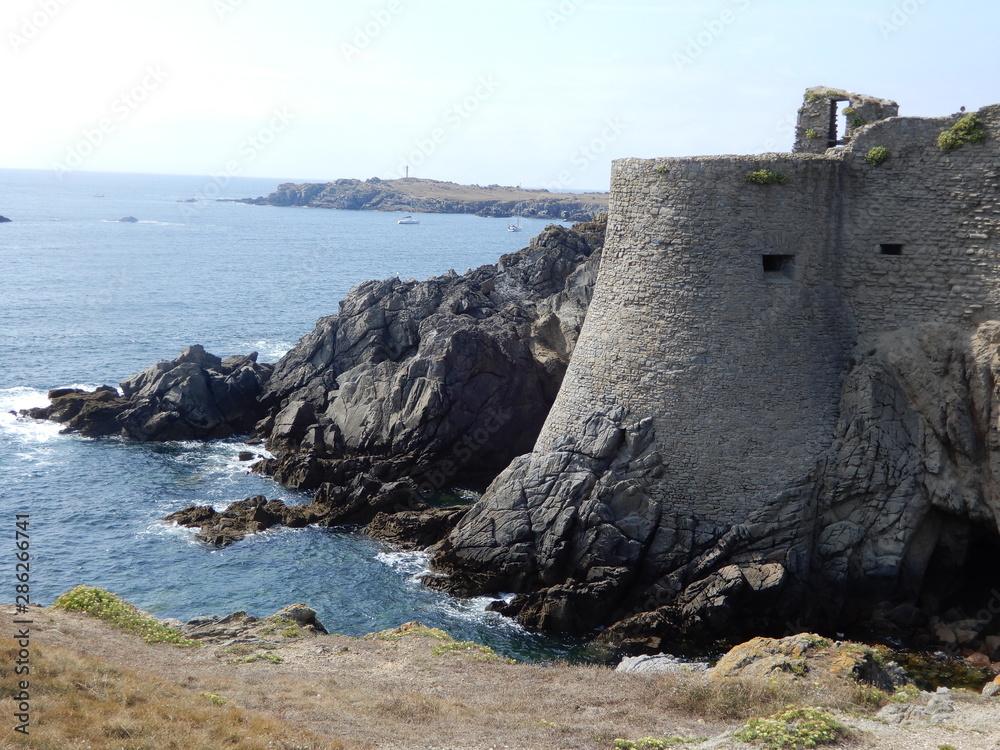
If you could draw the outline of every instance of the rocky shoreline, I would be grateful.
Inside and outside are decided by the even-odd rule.
[[[196,345],[121,382],[120,389],[105,385],[91,393],[69,388],[49,391],[50,406],[23,411],[26,416],[52,420],[89,437],[115,436],[134,441],[213,439],[248,433],[275,457],[257,461],[252,469],[294,489],[315,491],[310,505],[290,507],[262,496],[239,501],[223,512],[195,505],[171,515],[169,521],[197,528],[200,540],[220,547],[272,526],[373,524],[370,533],[403,545],[427,546],[442,539],[468,509],[432,510],[453,487],[481,490],[518,454],[529,450],[555,397],[590,301],[606,227],[603,220],[572,227],[550,226],[526,248],[459,276],[453,272],[424,282],[394,279],[361,283],[342,301],[338,315],[326,317],[275,365],[258,363],[256,353],[222,359]]]
[[[184,508],[168,520],[194,528],[203,542],[221,547],[275,525],[360,525],[376,538],[431,552],[434,572],[425,583],[461,596],[515,592],[514,600],[491,606],[530,629],[595,637],[606,646],[627,653],[653,653],[670,644],[717,644],[808,629],[945,651],[1000,663],[999,592],[989,601],[990,548],[986,525],[986,510],[974,497],[993,497],[988,473],[979,469],[996,418],[989,383],[1000,382],[995,355],[1000,326],[986,322],[967,346],[946,326],[926,326],[887,336],[860,352],[846,376],[837,439],[814,473],[744,524],[726,528],[661,517],[644,490],[670,462],[652,450],[653,420],[630,420],[624,408],[590,416],[577,438],[567,437],[550,451],[531,451],[563,379],[586,315],[601,259],[606,222],[602,220],[567,228],[551,225],[526,248],[460,276],[452,272],[423,282],[395,279],[361,283],[277,364],[259,364],[255,355],[220,359],[195,346],[120,383],[89,393],[64,389],[50,392],[51,406],[26,412],[94,437],[113,435],[135,441],[209,439],[247,433],[272,453],[252,468],[291,488],[314,491],[310,504],[292,507],[261,496],[238,501],[222,512],[201,505]],[[897,601],[878,592],[879,570],[891,568],[887,550],[899,548],[913,559],[912,601]],[[474,506],[449,507],[455,487],[484,492]],[[933,539],[902,545],[928,519],[939,519]],[[895,495],[901,481],[916,500],[904,504]],[[931,553],[943,543],[953,554]]]
[[[590,221],[608,210],[608,195],[603,193],[552,193],[543,189],[524,189],[493,185],[485,187],[414,178],[390,180],[371,178],[367,180],[342,179],[327,183],[282,184],[270,195],[237,201],[254,205],[285,206],[416,213],[473,214],[484,217],[520,217],[570,221]]]

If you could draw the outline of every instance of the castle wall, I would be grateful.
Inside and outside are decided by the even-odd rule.
[[[628,407],[632,420],[652,416],[667,475],[653,493],[676,512],[697,508],[697,516],[724,523],[741,521],[764,495],[778,492],[807,471],[816,454],[827,446],[834,421],[840,373],[844,367],[850,340],[848,312],[836,283],[841,269],[833,248],[837,227],[829,209],[840,202],[839,175],[826,157],[776,156],[617,161],[614,165],[608,235],[597,287],[570,368],[536,449],[544,451],[594,412],[618,404]],[[747,184],[744,175],[765,165],[788,176],[788,185]],[[794,256],[794,267],[765,271],[762,255]]]
[[[923,322],[975,322],[1000,316],[1000,107],[989,107],[977,113],[993,136],[983,144],[969,144],[952,151],[942,151],[937,144],[938,134],[952,125],[957,118],[893,118],[868,127],[857,136],[845,158],[846,173],[842,239],[844,293],[862,336]],[[892,154],[889,160],[875,168],[865,162],[865,156],[875,146],[885,146]],[[902,244],[901,255],[884,255],[879,244]]]
[[[936,136],[958,118],[893,118],[860,129],[847,147],[826,153],[619,161],[614,163],[608,234],[597,287],[571,365],[535,450],[548,451],[595,413],[619,404],[628,408],[630,422],[652,416],[666,474],[652,493],[668,510],[722,523],[737,523],[805,475],[833,437],[843,372],[858,337],[931,320],[966,321],[1000,314],[996,226],[1000,213],[997,140],[942,153]],[[744,175],[763,166],[787,176],[785,184],[759,185],[745,182]],[[863,157],[875,145],[887,146],[893,156],[879,167],[868,164]],[[987,126],[1000,137],[1000,107],[980,112]]]

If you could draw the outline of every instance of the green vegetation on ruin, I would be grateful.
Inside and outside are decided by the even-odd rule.
[[[787,180],[787,176],[769,169],[765,168],[759,170],[748,172],[744,178],[746,182],[761,185],[784,184]]]
[[[947,151],[959,149],[967,143],[980,144],[984,142],[988,136],[988,132],[980,119],[974,113],[969,113],[961,118],[948,130],[941,132],[938,138],[938,147],[943,151]]]

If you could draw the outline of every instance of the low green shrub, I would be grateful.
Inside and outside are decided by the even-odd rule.
[[[810,748],[825,744],[834,743],[846,734],[845,728],[828,713],[810,707],[787,709],[769,718],[751,720],[735,733],[737,741],[752,743],[761,743],[769,750],[800,748]]]
[[[982,122],[977,115],[971,113],[960,118],[950,129],[940,133],[937,142],[939,149],[943,151],[957,150],[967,143],[980,144],[984,142],[988,136],[988,132]]]
[[[65,593],[55,600],[53,607],[67,611],[81,612],[113,624],[127,632],[137,634],[147,643],[168,643],[183,647],[197,647],[201,645],[198,641],[184,638],[179,630],[169,627],[112,593],[100,588],[80,585]]]
[[[891,157],[891,153],[886,147],[880,146],[876,146],[869,150],[865,158],[866,162],[875,167],[879,166]]]
[[[746,182],[761,185],[784,184],[787,180],[787,176],[781,173],[777,173],[769,169],[766,168],[746,173],[744,178]]]

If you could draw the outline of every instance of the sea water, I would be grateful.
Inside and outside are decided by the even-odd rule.
[[[261,361],[274,361],[312,329],[317,318],[336,313],[339,300],[358,282],[395,276],[420,279],[490,263],[528,243],[548,222],[522,218],[523,233],[507,232],[507,220],[461,215],[421,214],[419,225],[397,225],[400,214],[256,206],[224,201],[270,193],[281,180],[153,175],[0,170],[0,214],[13,220],[0,225],[0,545],[13,551],[14,515],[30,514],[32,602],[46,604],[79,583],[107,588],[157,616],[182,619],[243,609],[263,617],[292,602],[307,602],[331,632],[357,636],[416,620],[520,658],[544,658],[567,653],[571,644],[531,634],[485,609],[486,599],[461,600],[421,587],[418,578],[428,570],[426,554],[401,552],[350,529],[275,529],[220,550],[196,542],[193,531],[164,523],[163,516],[193,503],[221,507],[256,493],[298,504],[310,499],[249,472],[237,454],[250,448],[238,440],[139,444],[60,433],[60,425],[17,417],[10,412],[47,404],[46,391],[54,387],[111,385],[197,342],[219,357],[259,351]],[[15,581],[11,554],[0,565],[0,601],[13,601]]]

